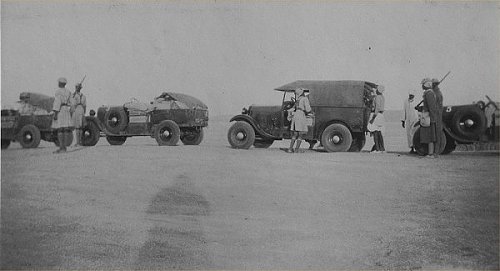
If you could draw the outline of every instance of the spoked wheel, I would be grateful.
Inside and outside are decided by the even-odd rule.
[[[232,125],[228,131],[228,140],[230,144],[233,148],[244,149],[248,149],[254,144],[255,140],[255,132],[253,128],[249,123],[242,121],[238,121]]]
[[[176,146],[180,138],[180,129],[178,125],[173,121],[169,120],[165,120],[160,123],[156,128],[154,134],[154,136],[157,142],[160,146]]]
[[[40,131],[36,126],[30,124],[21,128],[20,132],[19,130],[18,138],[17,138],[19,142],[23,148],[35,148],[39,146],[41,140],[41,136]]]
[[[352,142],[352,137],[351,133],[347,127],[342,124],[335,123],[328,126],[323,132],[321,138],[321,142],[324,148],[329,152],[344,152],[349,150],[351,146]]]

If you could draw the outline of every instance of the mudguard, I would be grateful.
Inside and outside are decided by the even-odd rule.
[[[236,116],[235,116],[230,119],[230,122],[237,121],[244,121],[250,124],[258,135],[263,138],[268,139],[281,139],[271,135],[263,130],[258,126],[253,118],[247,115],[241,114]]]

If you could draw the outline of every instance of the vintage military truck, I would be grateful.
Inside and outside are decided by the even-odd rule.
[[[50,142],[54,142],[56,146],[60,145],[57,137],[56,130],[51,127],[53,118],[53,115],[49,113],[52,109],[54,98],[40,93],[28,92],[23,92],[20,96],[19,109],[1,109],[1,148],[4,149],[8,148],[11,142],[19,142],[23,148],[37,148],[42,140]],[[73,140],[73,133],[66,133],[67,138],[64,143],[69,146]]]
[[[500,112],[498,108],[498,103],[492,101],[490,97],[486,96],[488,102],[480,101],[472,104],[449,106],[444,106],[443,111],[443,131],[440,131],[441,140],[444,143],[437,152],[441,154],[448,154],[455,150],[457,144],[485,143],[488,142],[499,142]],[[413,143],[418,154],[425,155],[428,153],[427,144],[420,143],[420,128],[416,128],[413,139]],[[419,127],[421,123],[417,122],[414,126]]]
[[[186,145],[197,145],[201,143],[204,135],[203,128],[208,126],[208,107],[198,99],[191,96],[179,93],[169,92],[164,92],[153,100],[150,104],[142,103],[134,99],[129,102],[119,106],[102,106],[98,108],[97,113],[91,111],[91,115],[85,117],[86,124],[83,128],[82,139],[82,145],[87,146],[92,146],[97,144],[101,135],[105,136],[110,145],[122,145],[128,137],[139,136],[150,136],[156,139],[158,145],[176,145],[180,139]]]
[[[249,149],[252,145],[258,148],[267,148],[276,140],[291,139],[290,122],[287,118],[288,111],[294,104],[294,90],[300,87],[307,89],[308,96],[313,113],[309,116],[311,125],[304,139],[312,144],[319,141],[326,151],[331,152],[360,151],[363,147],[366,141],[365,133],[369,119],[373,98],[372,94],[377,85],[366,81],[321,81],[305,80],[290,83],[274,89],[283,92],[283,99],[281,105],[273,106],[261,106],[251,105],[248,109],[244,108],[241,114],[231,118],[230,122],[235,122],[230,128],[227,135],[230,145],[234,148]]]

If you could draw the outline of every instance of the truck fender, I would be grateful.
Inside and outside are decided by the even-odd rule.
[[[235,116],[230,119],[230,122],[237,121],[244,121],[248,123],[252,126],[256,133],[257,134],[263,138],[270,139],[279,139],[269,134],[260,128],[255,122],[253,118],[247,115],[240,114],[240,115]]]

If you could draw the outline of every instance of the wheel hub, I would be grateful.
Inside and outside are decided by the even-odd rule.
[[[90,132],[89,131],[85,131],[84,134],[85,137],[89,137],[90,136]]]
[[[474,121],[471,119],[467,119],[464,123],[466,127],[472,127],[474,125]]]
[[[236,138],[239,140],[243,140],[245,137],[244,133],[243,132],[239,132],[236,134]]]
[[[169,137],[170,136],[170,132],[168,130],[164,130],[166,131],[162,131],[164,132],[162,133],[164,137]]]
[[[118,122],[118,118],[117,117],[113,117],[111,120],[111,122],[116,123]]]
[[[338,135],[334,135],[332,138],[332,142],[336,144],[338,144],[341,140],[341,139]]]
[[[25,137],[26,140],[31,140],[32,139],[32,135],[30,134],[26,134]]]

